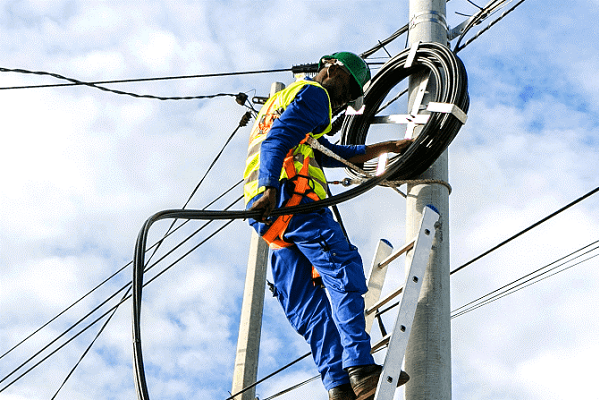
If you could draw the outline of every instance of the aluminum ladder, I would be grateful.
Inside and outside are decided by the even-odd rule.
[[[426,206],[424,211],[417,236],[412,240],[399,249],[394,251],[390,244],[384,240],[380,241],[370,271],[368,281],[368,291],[365,295],[366,328],[369,333],[375,318],[379,321],[383,338],[372,346],[373,353],[387,345],[387,351],[381,374],[375,395],[374,400],[393,400],[415,314],[426,268],[428,264],[435,234],[435,227],[440,215],[430,206]],[[391,262],[412,249],[412,262],[407,270],[405,284],[381,299],[381,294],[388,267]],[[380,310],[392,300],[401,295],[399,309],[394,327],[390,334],[386,333],[380,318]]]

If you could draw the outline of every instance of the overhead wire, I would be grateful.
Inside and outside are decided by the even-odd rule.
[[[0,389],[0,393],[7,389],[34,369],[36,368],[78,337],[113,312],[125,302],[131,298],[131,294],[126,294],[118,303],[109,309],[60,345],[54,350],[27,370],[5,386]],[[71,327],[64,331],[32,356],[17,367],[7,375],[0,379],[0,383],[4,382],[56,343],[63,337],[92,315],[120,293],[124,291],[128,291],[131,287],[131,281],[112,295],[102,303],[89,312],[75,323]],[[233,221],[230,221],[219,228],[158,273],[144,284],[144,287],[148,285],[169,270],[220,232]],[[164,260],[185,243],[214,221],[208,221],[176,246],[164,255],[152,265],[145,269],[146,273]],[[229,209],[240,201],[243,197],[239,197],[224,209]]]
[[[252,115],[251,111],[247,111],[242,117],[237,126],[216,155],[200,180],[186,201],[182,208],[185,209],[196,193],[228,145],[241,127],[243,127],[247,125]],[[86,355],[115,314],[117,310],[116,308],[107,319],[93,340],[84,352],[65,379],[54,396],[53,399],[62,388]],[[169,227],[163,237],[154,248],[153,254],[149,258],[143,270],[148,270],[147,265],[157,252],[164,240],[169,235],[178,219],[174,219]],[[131,287],[130,285],[122,299],[128,297]],[[190,251],[180,258],[181,259],[192,253]],[[181,242],[178,247],[191,238],[189,236],[185,241]],[[154,279],[161,275],[164,271],[154,277]],[[239,198],[236,202],[240,200]]]
[[[574,261],[599,249],[599,240],[595,241],[556,260],[501,287],[452,311],[451,318],[453,319],[496,301],[502,298],[515,293],[525,288],[533,285],[592,259],[599,256],[599,253],[590,256],[583,260],[565,267],[566,264]],[[584,250],[592,246],[596,246],[593,248],[585,251]],[[575,253],[581,253],[570,259]],[[562,267],[558,272],[550,273]]]
[[[57,79],[66,80],[72,83],[32,85],[18,86],[0,87],[0,90],[32,89],[61,87],[72,86],[87,86],[113,93],[128,95],[138,98],[151,98],[161,100],[187,100],[211,98],[223,96],[237,96],[234,94],[223,93],[215,95],[201,96],[167,97],[147,95],[141,95],[129,92],[125,92],[103,87],[98,85],[128,83],[151,82],[186,79],[191,79],[221,77],[257,74],[290,72],[292,68],[232,72],[185,75],[162,77],[110,80],[86,82],[59,74],[45,71],[35,71],[24,69],[16,69],[0,67],[0,72],[9,72],[53,77]]]
[[[50,319],[13,346],[0,356],[1,359],[11,353],[46,327],[58,319],[86,298],[95,292],[101,287],[117,276],[121,272],[125,270],[129,266],[134,262],[131,260],[117,271],[106,278],[100,283],[72,303],[62,311]],[[242,179],[205,206],[206,209],[211,206],[228,194],[243,182]],[[191,221],[189,220],[184,221],[169,233],[169,236],[173,234],[178,230]],[[148,248],[148,252],[155,248],[161,242],[158,241]],[[106,300],[109,300],[127,287],[123,287]],[[104,302],[100,306],[105,304]],[[98,309],[97,307],[94,311]]]
[[[489,17],[489,16],[513,1],[514,0],[492,0],[483,8],[477,13],[472,16],[466,26],[462,31],[455,45],[453,50],[456,54],[462,50],[500,21],[522,4],[526,0],[521,0],[494,20],[486,27],[482,29],[471,38],[462,44],[461,43],[467,34],[474,26],[479,24]]]
[[[556,260],[545,266],[525,275],[524,276],[458,308],[451,311],[451,319],[454,319],[516,292],[530,286],[563,272],[599,256],[599,253],[590,256],[583,260],[571,265],[551,274],[551,272],[581,257],[599,249],[599,239],[591,243],[564,256]],[[271,400],[309,383],[319,378],[319,374],[313,377],[291,386],[275,394],[263,399],[264,400]],[[284,369],[312,353],[308,353],[298,359],[272,374],[269,377],[281,372]],[[382,314],[398,306],[401,302],[397,302],[378,312]],[[551,266],[567,259],[578,253],[592,246],[594,247],[566,261],[551,268]],[[248,389],[256,385],[252,385],[234,395],[225,400],[231,400]],[[257,383],[261,383],[263,380]]]
[[[596,193],[599,192],[599,187],[592,190],[556,211],[536,222],[490,249],[481,254],[451,271],[450,274],[451,275],[462,270],[468,266],[512,241],[522,235],[537,227],[547,221],[577,204]]]
[[[118,304],[120,305],[128,296],[131,286],[130,282],[91,311],[83,318],[60,335],[23,363],[16,369],[0,380],[1,383],[18,371],[78,325],[98,310],[120,292],[126,290],[123,300]],[[182,208],[185,209],[201,185],[208,174],[222,154],[224,150],[241,127],[246,126],[251,115],[249,110],[241,119],[238,125],[226,141],[219,152],[210,165],[200,181],[196,186]],[[3,357],[12,351],[31,337],[74,306],[94,291],[114,277],[132,263],[129,263],[123,267],[70,306],[62,312],[20,342],[1,356]],[[162,239],[152,246],[148,251],[153,248],[154,252],[150,257],[148,261],[153,257],[165,238],[185,224],[182,224],[173,231],[173,227],[177,220],[174,220]],[[98,334],[84,353],[82,358],[85,356],[99,335],[111,319],[119,305],[111,311],[112,313],[100,330]],[[186,242],[203,228],[201,228],[185,240],[181,242],[161,259],[163,259]],[[208,207],[241,183],[240,181],[216,199],[207,206]],[[74,369],[81,363],[81,358],[66,378],[70,377]],[[240,200],[240,197],[233,203],[227,209]],[[58,391],[64,386],[65,380]],[[150,266],[146,271],[152,268]],[[154,264],[155,266],[160,260]],[[7,388],[5,387],[0,392]]]

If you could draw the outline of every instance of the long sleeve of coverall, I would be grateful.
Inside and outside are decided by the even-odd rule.
[[[329,125],[329,101],[326,92],[322,89],[313,85],[306,85],[296,96],[294,100],[277,120],[275,120],[266,138],[261,145],[260,163],[258,185],[274,187],[278,189],[280,185],[279,180],[284,159],[289,150],[298,145],[308,132],[321,133]],[[346,159],[356,155],[365,153],[365,146],[344,146],[332,144],[322,136],[319,140],[324,146]],[[343,165],[337,161],[323,155],[319,160],[322,167],[339,167]]]

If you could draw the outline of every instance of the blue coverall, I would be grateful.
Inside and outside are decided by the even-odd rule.
[[[364,301],[362,296],[367,290],[362,261],[356,247],[349,243],[328,207],[314,212],[294,215],[285,231],[284,240],[295,245],[270,251],[269,257],[273,275],[275,295],[281,304],[288,319],[297,332],[303,336],[310,346],[324,385],[327,390],[350,381],[344,368],[373,364],[369,335],[365,332]],[[276,121],[261,146],[259,181],[259,186],[271,186],[278,189],[278,208],[291,197],[293,185],[285,180],[279,182],[283,160],[289,149],[295,147],[309,132],[320,133],[329,125],[329,101],[324,89],[311,85],[306,85]],[[365,152],[365,146],[342,146],[332,144],[322,136],[319,142],[340,156],[346,159]],[[341,163],[317,152],[317,159],[321,167],[343,167]],[[324,289],[312,284],[312,265],[318,271],[330,295],[331,302],[327,297]],[[264,234],[269,226],[250,218],[249,222],[260,235]],[[258,195],[247,204],[248,208],[262,195]],[[306,196],[301,203],[312,202]]]

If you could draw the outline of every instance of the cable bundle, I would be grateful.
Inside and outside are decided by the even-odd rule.
[[[461,60],[445,46],[437,43],[420,43],[411,64],[406,68],[407,60],[413,56],[409,47],[387,62],[373,78],[365,92],[364,98],[365,110],[362,115],[355,115],[345,119],[342,129],[342,144],[347,145],[365,144],[369,127],[382,102],[391,90],[400,82],[411,75],[428,71],[436,89],[430,98],[430,102],[445,103],[456,106],[464,112],[468,112],[469,100],[467,89],[467,73]],[[432,165],[454,139],[463,124],[454,114],[434,111],[416,139],[404,154],[390,157],[387,169],[393,170],[388,179],[393,180],[411,179],[419,175]],[[377,168],[376,161],[371,161],[364,164],[364,171],[374,174]],[[367,177],[348,169],[348,174],[356,178],[367,178]]]

